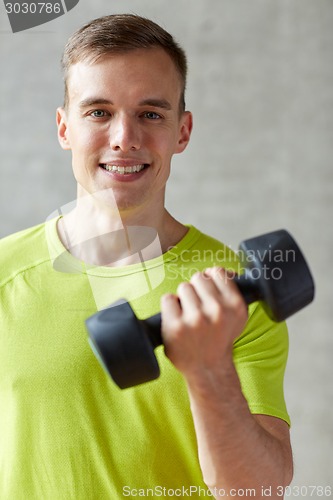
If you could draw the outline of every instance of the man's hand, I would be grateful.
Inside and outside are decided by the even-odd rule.
[[[182,283],[177,290],[177,295],[166,294],[162,299],[162,333],[166,354],[178,370],[189,380],[195,378],[199,380],[206,377],[219,368],[223,362],[224,358],[232,359],[233,341],[241,334],[247,319],[247,307],[237,287],[226,270],[215,267],[194,275],[188,283]]]

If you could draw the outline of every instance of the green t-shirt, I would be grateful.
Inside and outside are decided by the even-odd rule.
[[[111,500],[139,496],[157,497],[172,493],[189,492],[189,487],[205,488],[198,460],[196,440],[186,387],[181,375],[166,357],[161,346],[156,351],[162,375],[155,381],[122,391],[112,381],[98,363],[88,343],[85,319],[101,308],[122,297],[128,298],[139,317],[145,318],[159,311],[161,294],[175,292],[179,282],[189,279],[194,272],[213,265],[236,267],[235,256],[229,248],[189,226],[188,232],[178,245],[160,257],[126,267],[88,267],[67,254],[58,237],[55,220],[4,238],[0,243],[0,430],[0,500]],[[288,348],[288,337],[285,324],[274,324],[265,315],[259,304],[250,305],[250,316],[245,330],[234,344],[234,359],[244,393],[251,412],[272,415],[289,422],[283,395],[283,380]]]

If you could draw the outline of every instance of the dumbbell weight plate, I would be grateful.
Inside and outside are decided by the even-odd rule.
[[[248,304],[256,300],[260,300],[268,316],[274,321],[279,322],[285,320],[312,302],[314,297],[314,282],[308,266],[302,252],[294,239],[287,230],[282,229],[245,240],[239,246],[242,264],[246,268],[244,274],[235,279],[245,300]]]
[[[86,325],[89,331],[89,342],[96,356],[104,368],[111,376],[117,385],[122,389],[147,382],[155,379],[159,376],[160,372],[157,360],[154,353],[154,343],[149,336],[149,332],[144,327],[145,323],[137,319],[129,303],[123,301],[119,301],[110,307],[99,312],[86,320]],[[156,315],[156,321],[160,323],[160,315]],[[127,328],[130,323],[131,328]],[[157,341],[155,344],[162,343]]]

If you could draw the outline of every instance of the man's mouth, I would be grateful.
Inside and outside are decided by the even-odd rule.
[[[131,166],[122,166],[112,165],[101,163],[99,166],[110,172],[115,172],[119,174],[124,174],[122,175],[138,173],[149,166],[148,164],[142,164]]]

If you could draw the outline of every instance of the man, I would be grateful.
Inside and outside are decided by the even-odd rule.
[[[73,171],[77,184],[77,203],[69,212],[36,227],[9,237],[1,241],[1,328],[0,375],[1,400],[0,499],[111,499],[140,496],[243,496],[247,492],[258,499],[270,490],[272,499],[281,497],[293,474],[287,414],[283,395],[283,377],[287,354],[286,325],[270,323],[257,303],[248,309],[225,268],[237,269],[233,253],[221,243],[174,219],[165,207],[164,198],[172,156],[185,150],[190,139],[193,117],[185,108],[186,57],[170,35],[150,20],[129,14],[98,18],[77,31],[70,39],[64,51],[65,104],[57,110],[58,138],[63,149],[71,151]],[[163,372],[159,380],[121,392],[99,366],[87,343],[84,320],[98,309],[123,296],[129,299],[139,317],[147,317],[161,309],[165,355],[161,347],[157,354]],[[158,237],[159,245],[150,245],[151,238],[141,237],[149,227]]]

